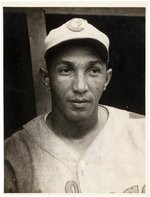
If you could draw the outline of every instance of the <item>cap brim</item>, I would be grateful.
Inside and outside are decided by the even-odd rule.
[[[74,43],[82,40],[83,41],[85,42],[90,46],[95,49],[96,49],[96,50],[102,59],[105,63],[108,63],[109,59],[109,54],[107,49],[104,44],[99,41],[95,39],[89,38],[79,38],[77,39],[72,39],[60,42],[59,44],[55,45],[47,50],[45,54],[45,58],[46,58],[55,51],[57,51],[57,49],[59,49],[63,47],[65,45],[70,44],[74,42]],[[81,43],[80,41],[79,43]]]

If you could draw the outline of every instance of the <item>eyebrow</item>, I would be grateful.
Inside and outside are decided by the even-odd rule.
[[[95,61],[90,61],[89,64],[92,65],[97,64],[97,63],[103,66],[106,64],[104,63],[100,60],[93,60]]]
[[[60,60],[57,64],[56,67],[59,67],[61,63],[62,64],[67,64],[69,66],[73,66],[75,64],[69,61],[64,60]]]

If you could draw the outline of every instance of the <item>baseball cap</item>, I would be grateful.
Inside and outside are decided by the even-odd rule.
[[[61,44],[65,43],[69,41],[76,40],[94,40],[97,45],[101,45],[103,49],[103,54],[105,50],[105,52],[106,58],[108,62],[109,50],[109,39],[106,34],[105,34],[99,30],[89,23],[88,22],[87,20],[80,18],[74,18],[61,25],[61,26],[50,31],[48,35],[46,37],[44,42],[45,44],[45,58],[47,55],[49,50]]]

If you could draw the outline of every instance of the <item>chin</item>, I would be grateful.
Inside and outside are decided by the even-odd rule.
[[[66,119],[72,122],[76,122],[85,121],[91,118],[92,114],[92,112],[88,112],[87,111],[83,112],[76,112],[68,113],[66,117]]]

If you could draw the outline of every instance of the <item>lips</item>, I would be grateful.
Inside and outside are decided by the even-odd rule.
[[[88,99],[84,98],[76,98],[72,99],[69,101],[73,107],[73,108],[77,109],[81,109],[79,110],[84,109],[85,109],[89,107],[90,101]]]
[[[89,102],[89,100],[85,98],[80,99],[76,98],[75,99],[71,99],[70,102],[77,103],[85,103]]]

